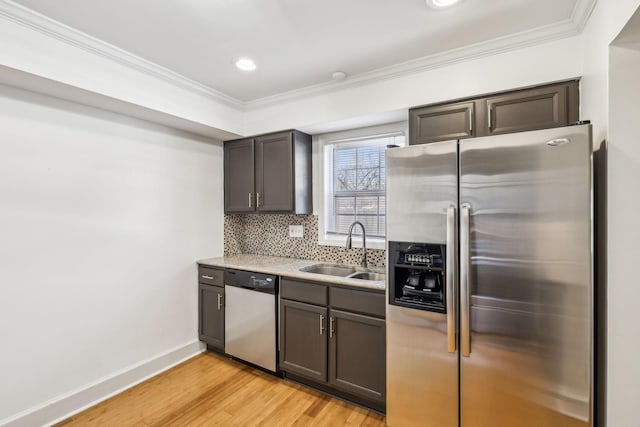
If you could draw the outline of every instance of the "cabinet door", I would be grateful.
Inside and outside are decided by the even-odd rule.
[[[224,351],[224,288],[205,284],[199,284],[199,338],[211,346]]]
[[[571,123],[577,121],[578,100],[577,91],[577,82],[572,82],[529,89],[488,97],[482,100],[483,105],[482,109],[486,109],[486,124],[482,124],[481,135],[494,135],[566,126]]]
[[[254,143],[253,139],[241,140],[224,143],[224,189],[225,213],[242,212],[251,212],[255,210],[254,171]]]
[[[294,212],[294,178],[293,149],[292,132],[286,132],[257,138],[255,143],[256,153],[256,174],[257,210],[272,212]]]
[[[386,355],[385,320],[336,310],[332,310],[330,314],[329,377],[330,384],[337,388],[361,397],[380,402],[384,402],[386,397]]]
[[[327,308],[286,300],[281,300],[280,305],[280,369],[320,382],[327,382],[327,339],[326,335],[327,315]]]
[[[410,124],[410,137],[409,142],[411,145],[428,143],[447,140],[462,139],[475,136],[474,128],[475,114],[475,105],[473,101],[463,102],[419,108],[410,110],[409,118]]]

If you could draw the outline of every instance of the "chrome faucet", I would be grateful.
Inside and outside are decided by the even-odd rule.
[[[367,267],[367,260],[366,237],[366,233],[364,225],[358,221],[354,221],[349,228],[348,235],[346,243],[346,248],[351,250],[352,246],[352,235],[353,229],[355,225],[359,225],[362,229],[363,241],[363,251],[360,262],[361,266],[365,268]]]

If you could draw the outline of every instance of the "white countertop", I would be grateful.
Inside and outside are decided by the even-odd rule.
[[[371,289],[384,291],[386,288],[385,281],[372,281],[319,274],[300,271],[300,269],[306,267],[316,264],[332,264],[327,262],[281,257],[243,254],[241,255],[227,256],[203,259],[196,261],[199,265],[215,267],[236,269],[276,275],[293,278]],[[384,269],[372,268],[368,270],[380,272],[384,272]]]

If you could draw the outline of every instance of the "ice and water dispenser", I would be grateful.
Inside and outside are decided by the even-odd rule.
[[[446,313],[445,259],[446,245],[409,242],[389,242],[389,304],[417,309],[442,313]]]

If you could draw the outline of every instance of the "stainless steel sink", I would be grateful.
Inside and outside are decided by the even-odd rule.
[[[349,278],[365,280],[376,281],[381,281],[385,280],[385,274],[383,273],[369,272],[357,272],[348,276]]]
[[[307,267],[301,268],[300,271],[318,274],[333,276],[350,278],[362,280],[377,281],[381,281],[385,280],[385,274],[345,265],[327,264],[316,264]]]
[[[300,271],[318,274],[329,275],[341,277],[345,277],[356,272],[356,268],[350,266],[327,264],[316,264],[307,267],[301,268]]]

